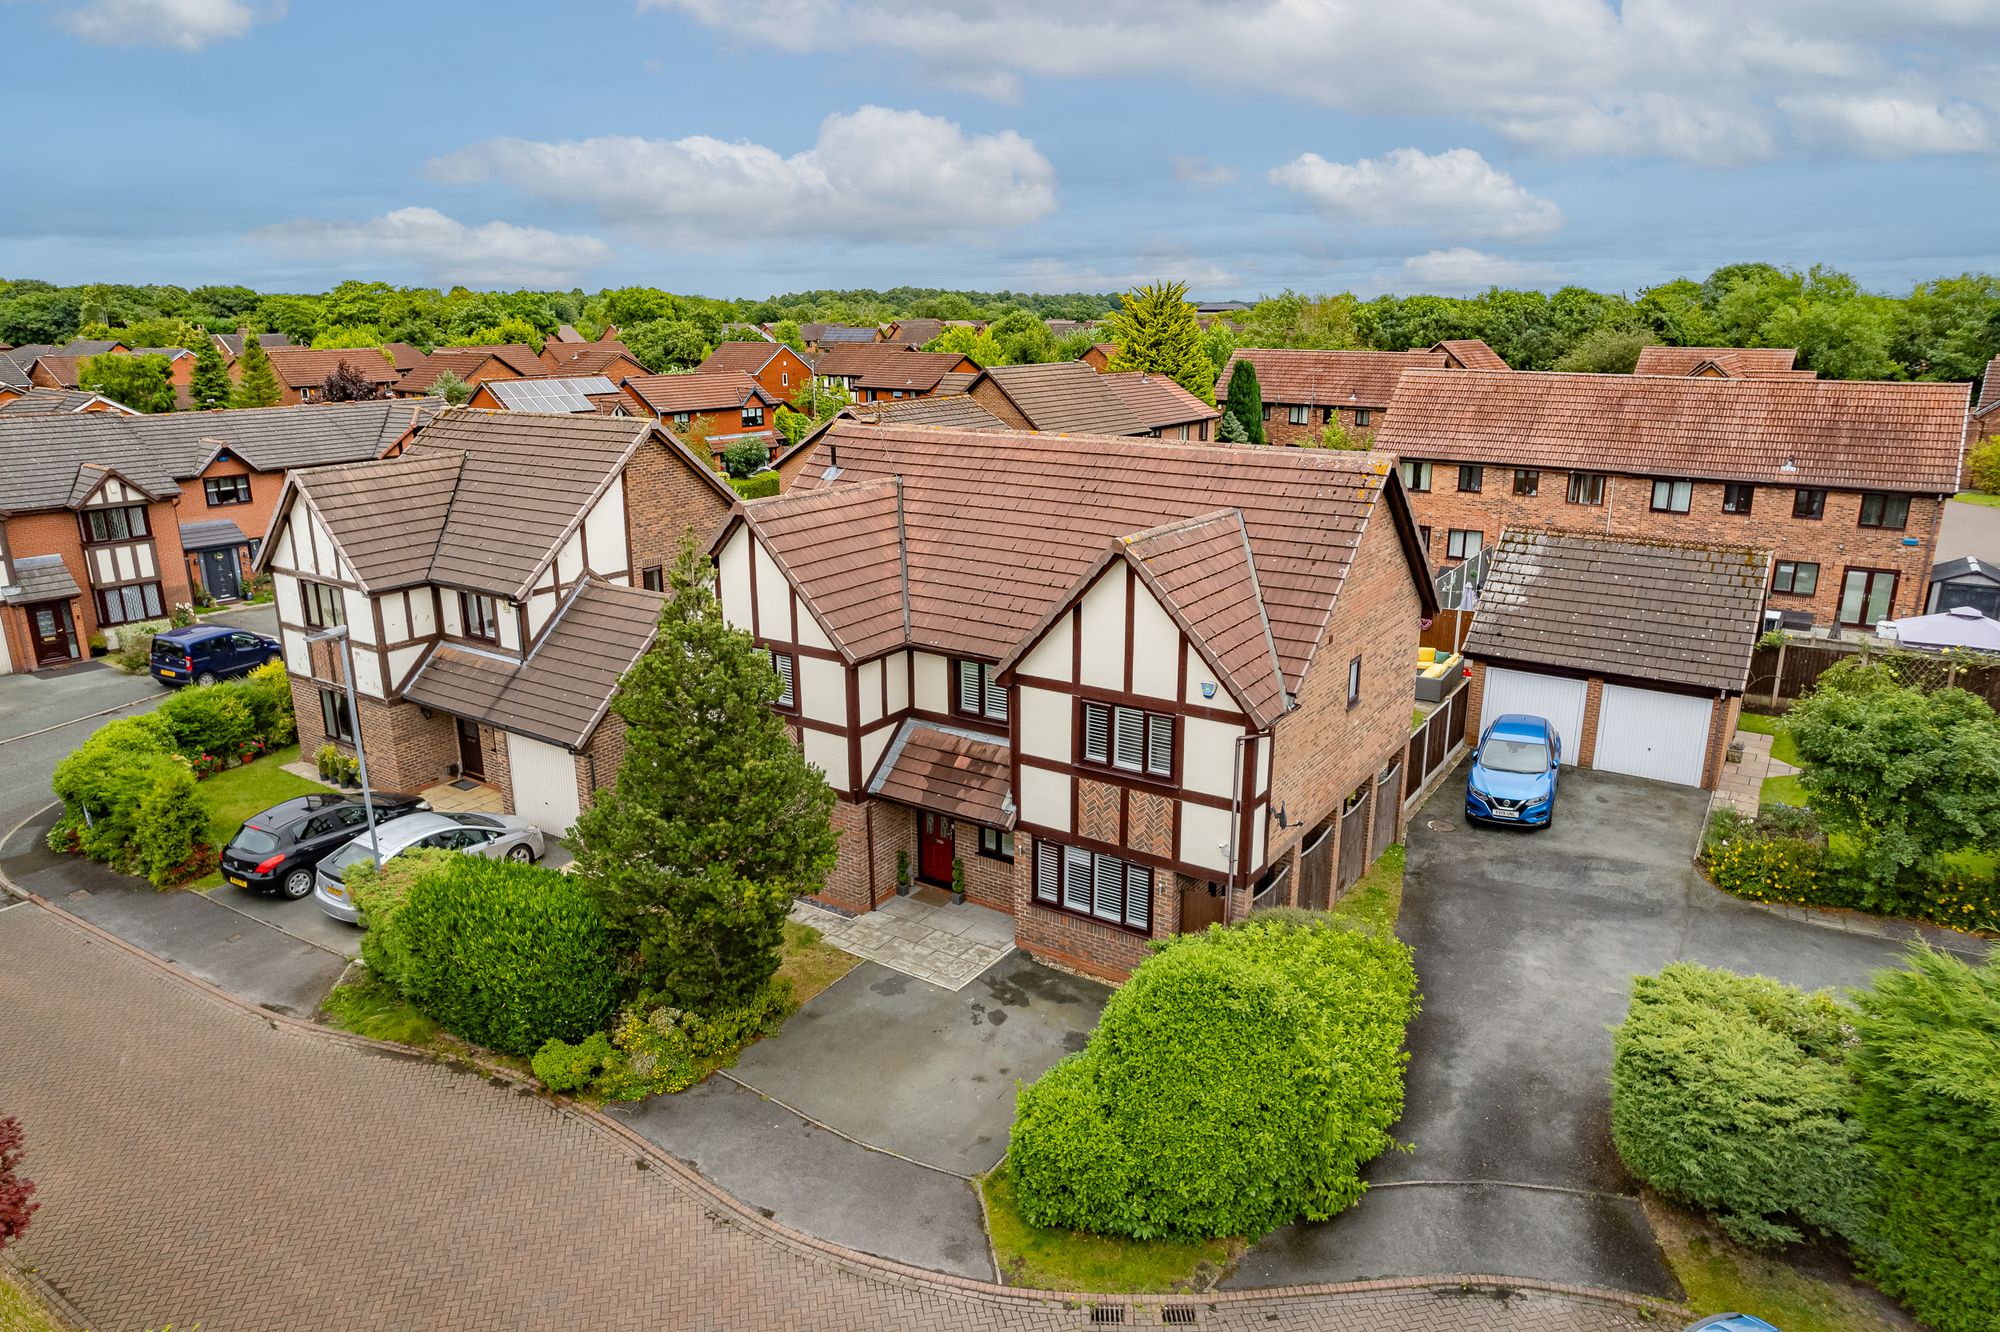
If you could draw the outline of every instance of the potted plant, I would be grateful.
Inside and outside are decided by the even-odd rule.
[[[342,780],[344,785],[351,789],[358,789],[360,785],[360,764],[358,758],[353,756],[345,756],[343,760]]]
[[[332,782],[337,780],[337,767],[340,756],[335,746],[329,743],[321,746],[316,752],[316,756],[319,776],[323,781]]]
[[[897,892],[899,896],[907,896],[912,892],[912,887],[908,853],[900,849],[897,853],[897,869],[896,874]]]
[[[952,901],[954,905],[963,905],[966,899],[964,883],[963,861],[955,857],[952,863],[952,874],[951,883]]]

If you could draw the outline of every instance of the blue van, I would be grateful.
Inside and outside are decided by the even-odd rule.
[[[166,630],[154,638],[151,657],[151,671],[157,682],[168,685],[213,684],[217,679],[244,674],[264,663],[281,658],[281,646],[276,638],[226,626],[196,625]]]

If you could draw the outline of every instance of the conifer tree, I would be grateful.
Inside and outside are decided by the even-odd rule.
[[[1226,443],[1249,443],[1248,437],[1241,423],[1233,412],[1225,411],[1218,425],[1217,432],[1218,441]]]
[[[1107,367],[1113,372],[1137,370],[1170,378],[1208,404],[1214,401],[1213,364],[1203,346],[1203,338],[1194,308],[1186,299],[1186,283],[1157,283],[1135,288],[1121,297],[1121,308],[1108,316],[1104,339],[1117,343],[1119,348]]]
[[[256,334],[246,334],[239,363],[240,371],[234,404],[239,407],[263,407],[280,405],[282,394],[274,369]]]
[[[1268,443],[1264,427],[1264,412],[1259,381],[1253,364],[1247,358],[1237,360],[1231,373],[1226,392],[1226,409],[1234,414],[1245,431],[1249,442],[1257,444]]]
[[[190,385],[191,402],[195,410],[212,410],[230,407],[234,394],[234,386],[230,379],[227,366],[220,349],[211,337],[204,336],[196,353],[196,359]]]

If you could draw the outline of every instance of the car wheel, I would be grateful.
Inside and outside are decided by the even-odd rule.
[[[195,676],[194,682],[199,686],[209,686],[216,683],[218,677],[211,671],[204,671]]]
[[[296,900],[306,897],[313,891],[313,873],[307,868],[298,868],[289,872],[281,882],[281,891],[286,898]]]
[[[531,847],[524,843],[510,848],[506,853],[506,859],[515,863],[530,863],[534,858]]]

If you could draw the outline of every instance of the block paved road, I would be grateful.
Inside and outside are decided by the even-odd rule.
[[[27,1126],[27,1168],[45,1205],[11,1256],[34,1267],[101,1332],[200,1324],[205,1332],[318,1332],[323,1328],[528,1329],[1075,1329],[1089,1325],[1083,1308],[862,1259],[761,1222],[603,1123],[485,1078],[260,1014],[33,903],[0,907],[0,1110]],[[1593,1332],[1650,1325],[1630,1308],[1569,1293],[1519,1290],[1389,1289],[1318,1294],[1225,1295],[1196,1303],[1197,1326],[1326,1332]],[[1158,1326],[1157,1300],[1125,1321]]]

